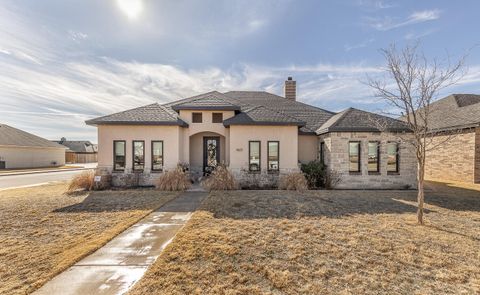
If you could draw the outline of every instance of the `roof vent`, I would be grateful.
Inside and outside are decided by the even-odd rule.
[[[292,77],[288,77],[286,81],[285,82],[284,90],[285,94],[285,98],[289,99],[296,100],[296,81],[294,81]]]

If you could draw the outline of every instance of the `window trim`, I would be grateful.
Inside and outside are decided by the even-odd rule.
[[[280,171],[280,141],[276,140],[272,141],[267,141],[267,171],[272,173],[276,173]],[[270,143],[277,143],[277,150],[278,158],[277,163],[278,161],[278,165],[277,169],[270,169],[270,165],[269,164],[270,160],[269,159],[270,155],[270,151],[269,146]]]
[[[223,121],[223,113],[221,112],[212,112],[212,123],[218,124],[216,123],[222,123]],[[220,115],[221,117],[219,122],[215,122],[214,117],[216,115]]]
[[[192,123],[198,124],[203,123],[203,113],[201,112],[192,112]],[[194,122],[194,115],[198,115],[199,114],[200,116],[200,122]]]
[[[319,160],[322,165],[325,165],[325,143],[326,142],[322,141],[320,143],[319,150],[320,148],[319,155]]]
[[[377,161],[376,170],[370,170],[367,162],[367,170],[369,174],[380,174],[380,164],[381,160],[380,141],[368,141],[368,144],[372,143],[376,143],[377,147],[376,149],[377,157]],[[367,151],[368,161],[369,159],[369,146],[367,146]]]
[[[261,141],[259,140],[251,140],[249,141],[248,142],[248,171],[251,173],[260,173],[261,171],[261,150]],[[251,170],[250,156],[251,154],[251,143],[258,143],[259,147],[259,169],[257,170]]]
[[[387,142],[387,168],[386,166],[387,171],[387,175],[396,175],[400,173],[400,156],[399,149],[400,151],[399,144],[399,143],[395,141],[391,141]],[[396,170],[394,171],[389,171],[388,168],[388,145],[390,144],[395,144],[396,150]]]
[[[349,173],[356,174],[360,174],[362,173],[361,164],[361,158],[362,160],[361,154],[362,150],[361,145],[361,141],[349,141],[348,144],[348,157],[349,169]],[[358,166],[358,170],[351,170],[350,165],[350,143],[358,143],[358,161],[357,159]]]
[[[143,172],[145,169],[145,140],[132,140],[132,171],[135,172]],[[135,143],[137,142],[142,142],[143,150],[143,169],[135,169]]]
[[[126,149],[126,140],[113,140],[113,171],[116,172],[124,172],[126,168],[126,154],[127,156]],[[116,169],[116,143],[118,142],[123,142],[124,144],[124,158],[125,156],[124,164],[124,168],[122,169]]]
[[[164,154],[164,141],[162,140],[152,140],[151,143],[151,171],[156,172],[163,172],[164,162],[165,161]],[[153,163],[154,157],[154,143],[161,143],[162,147],[162,168],[160,169],[154,169],[154,161]]]

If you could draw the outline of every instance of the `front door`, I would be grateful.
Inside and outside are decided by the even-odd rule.
[[[203,167],[204,174],[210,174],[220,162],[220,138],[218,137],[204,137],[203,152],[204,156]]]

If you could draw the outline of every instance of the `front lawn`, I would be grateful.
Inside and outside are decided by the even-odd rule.
[[[80,193],[68,196],[63,193],[66,188],[66,184],[58,184],[35,187],[0,191],[0,294],[23,294],[32,292],[61,271],[100,247],[153,210],[159,207],[177,195],[172,193],[162,193],[152,190],[106,191],[102,192]]]
[[[283,191],[240,191],[212,193],[140,282],[136,284],[130,294],[356,294],[479,294],[480,287],[480,191],[450,187],[440,184],[430,183],[426,199],[426,226],[416,226],[415,205],[416,193],[412,191],[319,191],[302,194]]]

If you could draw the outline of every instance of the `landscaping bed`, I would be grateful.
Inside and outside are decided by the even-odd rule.
[[[32,292],[54,276],[79,260],[102,246],[114,237],[149,213],[175,197],[176,193],[159,192],[154,190],[134,190],[90,192],[82,192],[71,195],[64,194],[67,184],[56,184],[27,188],[15,189],[0,191],[0,294],[23,294]]]
[[[136,284],[129,294],[366,294],[476,294],[480,292],[480,192],[473,189],[456,188],[436,183],[429,183],[426,199],[426,226],[416,225],[416,191],[310,191],[303,194],[287,191],[237,191],[213,192],[155,263],[140,282]]]

